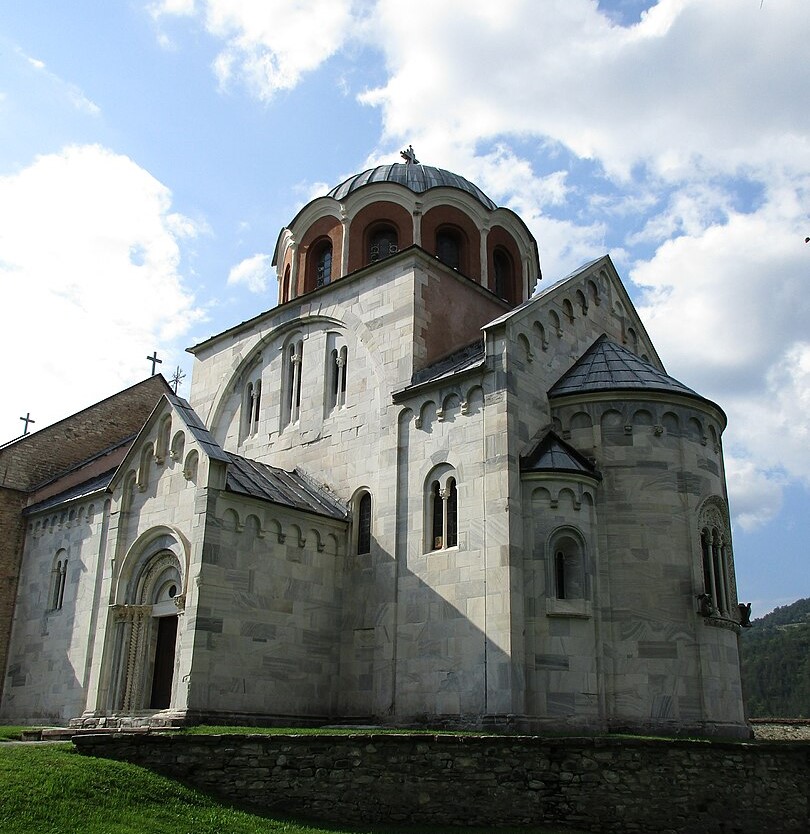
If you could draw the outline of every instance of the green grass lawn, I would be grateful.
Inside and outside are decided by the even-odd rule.
[[[405,831],[415,834],[441,834],[463,829],[414,827],[317,826],[240,811],[169,779],[127,763],[81,756],[68,743],[41,745],[0,745],[0,830],[5,834],[130,834],[137,831],[152,834],[337,834],[398,834]],[[524,834],[576,834],[570,830],[546,827],[529,829],[498,829],[499,834],[520,831]],[[491,829],[464,828],[466,834],[491,834]]]

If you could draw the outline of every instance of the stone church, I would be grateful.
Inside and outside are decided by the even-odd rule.
[[[541,284],[537,243],[522,220],[460,175],[414,161],[364,170],[305,206],[279,234],[273,258],[279,281],[278,305],[195,346],[190,401],[178,398],[158,375],[50,427],[0,447],[0,662],[3,672],[0,720],[95,726],[216,722],[295,725],[335,723],[593,732],[620,730],[747,736],[737,656],[741,617],[736,592],[721,438],[727,420],[720,407],[668,375],[609,257],[601,257],[554,284]]]

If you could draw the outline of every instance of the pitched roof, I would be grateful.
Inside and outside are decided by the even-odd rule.
[[[571,446],[558,437],[553,431],[548,431],[534,443],[520,459],[520,466],[521,472],[548,472],[574,474],[582,475],[601,480],[601,476],[593,464]]]
[[[627,390],[658,391],[705,399],[694,391],[625,348],[609,340],[606,335],[601,335],[583,355],[549,390],[549,398],[588,392]]]
[[[485,349],[483,339],[479,339],[474,342],[465,346],[421,369],[414,373],[409,387],[439,380],[482,365],[485,359]]]
[[[184,399],[172,394],[167,394],[166,398],[178,412],[192,435],[202,448],[208,457],[228,463],[228,456],[221,448],[189,403]]]
[[[226,452],[229,462],[226,479],[226,490],[235,493],[343,521],[348,517],[348,510],[337,497],[318,485],[297,469],[291,472]]]
[[[28,506],[23,511],[24,515],[46,510],[69,501],[85,498],[95,493],[104,492],[109,485],[116,470],[113,468],[67,489]]]

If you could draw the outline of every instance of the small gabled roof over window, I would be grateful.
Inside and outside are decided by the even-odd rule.
[[[520,458],[520,468],[522,473],[543,472],[580,475],[600,480],[602,476],[591,462],[552,431],[549,431],[536,440]]]

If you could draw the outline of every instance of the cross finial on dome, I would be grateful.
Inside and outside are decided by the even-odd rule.
[[[409,145],[407,149],[400,152],[400,156],[405,160],[406,164],[419,164],[419,160],[417,159],[412,145]]]

